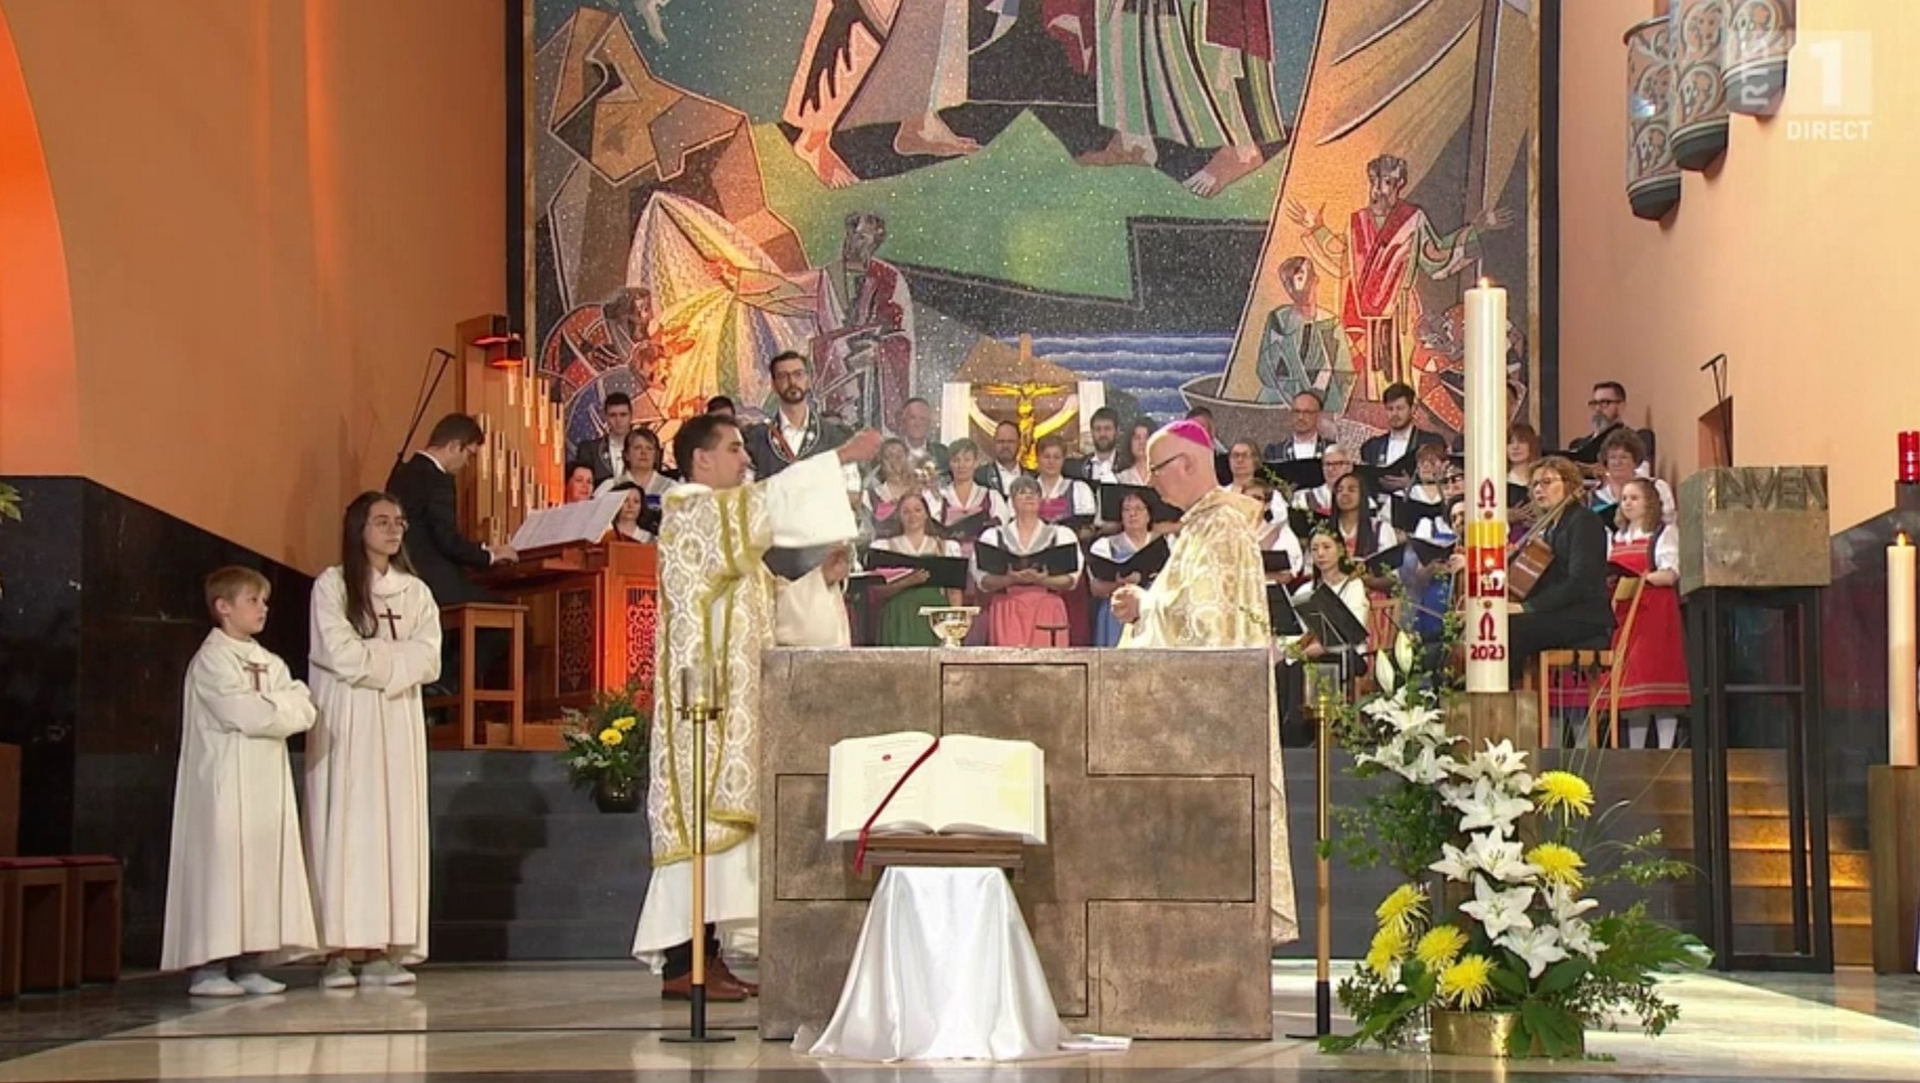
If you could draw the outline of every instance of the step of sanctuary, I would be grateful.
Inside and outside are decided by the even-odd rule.
[[[437,751],[429,759],[433,843],[430,947],[437,962],[528,960],[617,959],[628,957],[648,880],[649,848],[645,812],[626,814],[598,812],[587,790],[573,786],[557,757],[551,754]]]

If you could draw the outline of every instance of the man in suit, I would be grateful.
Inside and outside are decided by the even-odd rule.
[[[1595,384],[1588,404],[1591,412],[1592,433],[1568,445],[1568,451],[1577,461],[1599,464],[1603,458],[1602,450],[1608,438],[1617,432],[1628,428],[1624,416],[1626,405],[1626,393],[1622,384],[1616,381],[1603,381]],[[1646,455],[1639,465],[1643,476],[1649,473],[1656,453],[1654,432],[1649,429],[1632,430],[1638,436]]]
[[[849,429],[822,415],[811,399],[811,375],[804,357],[795,351],[784,351],[768,362],[772,389],[779,402],[778,409],[768,421],[752,427],[743,434],[755,478],[764,480],[772,477],[797,461],[840,446],[852,435]],[[853,469],[850,491],[857,494],[860,488],[857,467]]]
[[[465,467],[484,443],[484,434],[473,417],[453,413],[441,419],[431,431],[427,445],[393,467],[386,484],[386,491],[397,499],[409,524],[404,542],[409,559],[441,608],[466,602],[492,600],[491,594],[468,579],[464,569],[485,569],[496,563],[514,561],[518,556],[507,546],[487,546],[459,534],[455,474]]]
[[[1324,401],[1318,391],[1307,389],[1296,394],[1291,403],[1289,421],[1291,431],[1289,439],[1266,445],[1262,452],[1263,460],[1271,462],[1288,462],[1319,458],[1334,445],[1334,441],[1320,432],[1320,427]]]
[[[1393,383],[1383,393],[1382,400],[1387,416],[1388,432],[1364,440],[1361,449],[1361,462],[1371,466],[1385,466],[1404,462],[1408,468],[1404,476],[1395,475],[1396,484],[1386,485],[1391,492],[1406,486],[1412,479],[1414,454],[1420,446],[1431,445],[1445,449],[1445,440],[1439,434],[1420,429],[1414,424],[1415,393],[1412,387],[1404,383]]]
[[[938,474],[945,475],[949,470],[947,446],[932,438],[932,409],[925,398],[912,397],[903,406],[897,421],[899,436],[906,445],[910,461],[918,469],[924,462],[932,462]]]
[[[1111,484],[1116,481],[1117,469],[1118,413],[1110,407],[1102,406],[1094,411],[1088,421],[1088,431],[1094,448],[1091,455],[1069,460],[1064,471],[1068,476],[1080,479],[1094,485]]]
[[[1001,421],[996,427],[993,443],[994,460],[977,468],[975,472],[975,484],[1006,495],[1012,482],[1026,473],[1019,464],[1021,439],[1018,425],[1012,421]]]
[[[633,409],[630,396],[622,392],[615,392],[605,396],[603,408],[607,430],[606,434],[581,442],[576,448],[572,461],[588,465],[594,471],[594,483],[596,487],[625,471],[624,450],[626,438],[633,425]]]

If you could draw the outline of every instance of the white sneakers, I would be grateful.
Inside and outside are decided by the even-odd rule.
[[[188,993],[193,997],[238,997],[246,995],[273,995],[285,992],[285,985],[269,978],[257,971],[250,971],[230,978],[227,963],[218,963],[203,967],[195,971]]]
[[[402,966],[388,959],[377,959],[362,966],[360,973],[360,980],[364,985],[375,986],[398,986],[412,984],[417,981],[416,975]]]
[[[273,995],[285,992],[287,986],[257,971],[239,975],[231,980],[248,995]]]
[[[327,963],[321,982],[322,988],[335,989],[351,988],[357,985],[373,987],[399,986],[412,984],[417,981],[416,975],[402,966],[388,959],[377,959],[362,965],[356,977],[351,963],[343,956],[336,956]]]
[[[231,998],[249,995],[264,996],[284,993],[288,987],[256,970],[230,974],[228,962],[220,962],[201,967],[193,972],[189,992],[191,997]],[[415,974],[392,960],[383,958],[363,964],[356,975],[354,967],[344,956],[336,956],[326,963],[319,984],[326,989],[350,989],[357,986],[384,987],[412,985],[418,981]]]
[[[344,956],[335,956],[327,962],[320,983],[323,988],[330,989],[352,988],[358,984],[350,963]]]

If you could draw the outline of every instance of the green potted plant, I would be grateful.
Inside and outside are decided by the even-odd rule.
[[[1446,682],[1424,682],[1414,665],[1386,675],[1382,693],[1341,720],[1341,741],[1355,752],[1357,774],[1386,782],[1364,805],[1338,816],[1348,833],[1335,848],[1361,864],[1387,862],[1407,877],[1377,908],[1378,929],[1364,961],[1339,988],[1339,998],[1358,1026],[1354,1034],[1322,1039],[1328,1051],[1407,1045],[1428,1025],[1433,1053],[1490,1056],[1582,1056],[1585,1031],[1632,1014],[1649,1035],[1659,1035],[1679,1012],[1658,994],[1657,975],[1704,966],[1709,954],[1697,939],[1649,917],[1643,903],[1606,913],[1589,892],[1607,882],[1644,885],[1688,873],[1685,865],[1653,855],[1658,833],[1625,842],[1607,840],[1607,827],[1624,802],[1595,816],[1590,784],[1575,771],[1529,772],[1526,755],[1504,740],[1476,750],[1458,749],[1464,739],[1447,730],[1439,700]]]
[[[565,746],[560,755],[576,785],[590,786],[596,806],[605,813],[633,813],[639,808],[646,789],[650,732],[648,712],[635,704],[642,689],[636,681],[623,688],[600,691],[586,710],[563,709]]]

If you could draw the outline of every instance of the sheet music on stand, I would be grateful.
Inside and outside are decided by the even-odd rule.
[[[605,537],[626,500],[627,491],[606,493],[588,500],[530,512],[508,544],[518,552],[572,543],[597,543]]]

